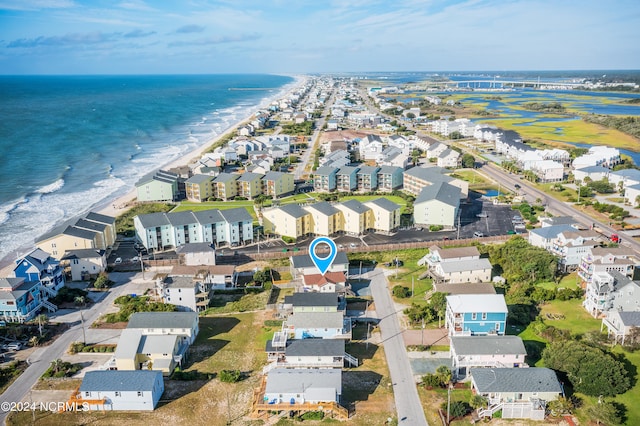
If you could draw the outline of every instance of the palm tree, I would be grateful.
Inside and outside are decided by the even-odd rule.
[[[36,347],[38,344],[39,340],[37,336],[33,336],[29,339],[29,343],[32,347]]]
[[[86,298],[83,296],[77,296],[74,298],[74,302],[76,305],[80,305],[85,306],[86,302]]]
[[[50,370],[51,368],[53,374],[52,375],[61,371],[63,367],[64,369],[64,362],[60,359],[56,359],[50,362]]]

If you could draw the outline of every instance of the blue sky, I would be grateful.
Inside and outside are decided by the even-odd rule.
[[[0,74],[139,74],[162,73],[280,73],[390,71],[622,69],[640,69],[640,2],[636,0],[584,0],[579,2],[554,0],[519,1],[515,0],[397,0],[257,0],[115,0],[0,0]]]

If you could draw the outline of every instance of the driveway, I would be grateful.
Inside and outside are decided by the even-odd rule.
[[[377,314],[380,319],[379,326],[392,382],[399,425],[406,425],[417,426],[428,425],[418,394],[416,385],[403,340],[402,333],[395,306],[388,291],[388,283],[382,270],[376,269],[366,274],[367,278],[371,279],[370,287],[375,303]]]

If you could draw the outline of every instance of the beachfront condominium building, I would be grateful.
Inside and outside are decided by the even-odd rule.
[[[237,195],[237,182],[236,182],[240,175],[228,173],[220,173],[213,181],[213,189],[215,198],[225,201],[232,199]]]
[[[465,199],[468,195],[468,182],[453,178],[447,175],[448,171],[440,167],[413,167],[403,172],[403,189],[408,192],[414,195],[420,194],[421,190],[426,187],[434,184],[438,182],[444,182],[457,187],[460,188],[460,197]]]
[[[311,226],[315,235],[328,236],[334,235],[344,229],[343,218],[342,212],[326,201],[307,205],[303,207],[310,214]]]
[[[414,203],[414,223],[418,225],[430,226],[432,225],[452,228],[455,226],[458,216],[460,201],[460,190],[459,188],[444,182],[438,182],[434,184],[424,187],[419,194]]]
[[[336,185],[338,191],[347,192],[351,192],[356,190],[358,181],[357,175],[358,169],[357,167],[344,166],[339,169],[336,175]]]
[[[351,235],[363,235],[368,229],[373,228],[374,217],[371,208],[356,200],[352,199],[336,204],[335,207],[343,213],[344,232]]]
[[[161,250],[178,247],[188,243],[212,243],[218,246],[225,245],[234,246],[247,243],[253,240],[253,218],[244,207],[224,210],[213,209],[194,212],[190,211],[171,213],[154,213],[135,216],[134,223],[137,239],[148,249]]]
[[[403,188],[403,168],[399,167],[387,166],[382,165],[379,169],[377,173],[377,187],[379,191],[390,192],[399,189]]]
[[[290,204],[282,206],[263,210],[263,224],[265,234],[275,234],[296,239],[308,235],[312,233],[311,222],[311,214],[300,206],[296,204]]]
[[[380,167],[376,166],[360,166],[357,172],[357,190],[361,192],[367,192],[376,191],[378,187],[378,172],[380,171]]]
[[[196,174],[185,181],[185,191],[187,200],[197,202],[202,202],[214,197],[212,180],[215,178],[213,176],[200,174]]]
[[[293,175],[289,173],[270,171],[262,178],[263,184],[263,194],[270,197],[277,198],[293,193],[295,188]]]
[[[237,180],[237,193],[239,197],[243,197],[249,200],[253,200],[258,195],[262,194],[262,179],[264,175],[258,173],[244,172]]]
[[[138,202],[170,202],[178,199],[178,175],[164,170],[159,170],[143,176],[136,184]]]
[[[39,238],[36,242],[36,247],[50,254],[55,258],[59,259],[68,251],[80,249],[92,249],[107,250],[112,247],[116,239],[116,235],[115,218],[92,212],[90,212],[82,217],[68,221],[54,228],[50,231]]]
[[[339,168],[327,166],[324,166],[317,169],[314,173],[314,190],[317,192],[331,192],[336,190],[337,184],[337,178],[336,176]]]
[[[396,230],[400,226],[401,206],[385,198],[379,198],[364,203],[365,206],[371,209],[371,215],[373,219],[373,224],[372,228],[377,232],[390,233]]]

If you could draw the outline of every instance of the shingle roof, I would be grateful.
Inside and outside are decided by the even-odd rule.
[[[316,203],[305,206],[304,208],[308,210],[309,209],[315,210],[322,214],[326,216],[332,216],[338,213],[340,211],[328,202],[324,201],[322,202]]]
[[[287,346],[284,353],[288,356],[344,356],[345,352],[345,341],[342,339],[314,339],[310,339],[292,340]]]
[[[79,219],[75,222],[74,226],[78,228],[85,229],[97,232],[104,232],[104,231],[108,225],[103,223],[88,220],[84,219]]]
[[[336,293],[322,293],[296,292],[291,295],[285,297],[285,303],[291,303],[295,307],[301,307],[305,306],[308,307],[315,306],[313,307],[327,306],[338,307],[338,297]]]
[[[97,232],[85,229],[78,228],[71,226],[66,227],[61,233],[63,234],[85,239],[92,240],[96,237]]]
[[[138,312],[131,315],[127,328],[130,329],[168,328],[180,329],[184,328],[189,330],[196,321],[197,323],[197,313],[191,312]]]
[[[109,224],[115,224],[115,217],[113,217],[93,212],[90,212],[85,215],[85,219],[89,220],[102,223]]]
[[[176,248],[176,253],[180,254],[183,253],[193,253],[210,252],[214,252],[214,244],[206,242],[202,242],[200,243],[187,243],[181,246]]]
[[[378,174],[393,174],[398,172],[402,172],[402,168],[398,167],[383,165],[384,166],[380,166],[380,168],[378,172]]]
[[[363,214],[370,210],[370,208],[366,206],[362,203],[354,199],[350,199],[342,202],[335,206],[342,206],[346,208],[359,214]]]
[[[341,272],[327,272],[323,275],[319,274],[309,274],[304,276],[303,279],[304,284],[311,286],[316,285],[321,286],[327,284],[342,284],[346,282],[346,278],[344,272],[340,271]]]
[[[273,180],[278,180],[284,176],[286,174],[282,172],[273,171],[269,171],[263,178],[264,181]]]
[[[357,173],[358,175],[377,174],[381,169],[381,167],[375,166],[360,166],[359,169]]]
[[[528,232],[537,235],[544,239],[552,239],[557,237],[560,233],[568,231],[575,231],[575,227],[574,229],[571,225],[562,224],[560,225],[556,225],[548,226],[540,228],[532,229]]]
[[[555,372],[547,368],[538,368],[533,367],[529,368],[470,368],[470,374],[477,388],[480,393],[501,392],[548,392],[561,393],[562,389]]]
[[[245,172],[238,178],[238,182],[249,182],[257,179],[261,179],[263,176],[262,174],[249,172]]]
[[[622,322],[625,326],[632,326],[639,327],[640,325],[640,312],[629,312],[625,311],[623,312],[619,312],[619,315]]]
[[[431,185],[424,187],[414,201],[414,205],[425,202],[436,200],[451,206],[459,206],[460,200],[461,189],[457,187],[444,182],[436,182]]]
[[[304,268],[315,267],[315,265],[308,254],[300,254],[302,255],[291,256],[290,259],[292,264],[295,269]],[[346,253],[339,251],[331,265],[348,264],[349,262]]]
[[[105,251],[94,249],[76,249],[74,250],[70,250],[66,252],[61,260],[79,259],[88,258],[98,258],[104,256]]]
[[[153,228],[165,226],[170,225],[170,222],[168,218],[166,213],[160,212],[144,214],[137,216],[143,228],[147,229],[148,228]]]
[[[193,214],[200,225],[204,224],[211,224],[221,222],[225,221],[224,220],[220,213],[220,210],[216,209],[212,209],[208,210],[203,210],[194,212]]]
[[[207,182],[211,182],[213,179],[213,177],[209,175],[196,174],[185,181],[185,183],[194,184],[199,184]]]
[[[378,199],[371,200],[365,203],[366,204],[373,204],[389,212],[393,212],[402,207],[386,198],[376,198]]]
[[[359,168],[358,167],[344,166],[342,167],[340,167],[337,173],[337,175],[344,175],[349,176],[356,172],[356,175]]]
[[[218,183],[224,183],[237,180],[239,176],[240,175],[228,173],[220,173],[213,181],[213,182]]]
[[[183,226],[197,223],[197,220],[192,211],[182,211],[180,212],[176,212],[167,214],[167,218],[172,226],[176,227],[177,226]]]
[[[324,167],[319,167],[314,173],[314,175],[325,176],[331,175],[332,174],[337,173],[338,169],[338,168],[327,166],[322,166]]]
[[[451,336],[451,345],[457,356],[472,355],[494,355],[513,354],[526,355],[527,353],[523,342],[521,338],[517,336],[506,335],[504,336]]]
[[[162,371],[140,370],[128,370],[124,371],[110,370],[102,371],[90,371],[85,374],[81,385],[79,389],[80,392],[115,391],[149,391],[153,390],[154,384],[158,379],[162,380]]]
[[[278,207],[280,210],[288,215],[293,217],[297,219],[305,216],[309,214],[310,213],[303,209],[300,205],[296,204],[289,204]]]
[[[239,208],[227,209],[220,210],[219,213],[225,221],[232,223],[239,222],[253,222],[253,218],[248,212],[246,208],[240,207]]]

